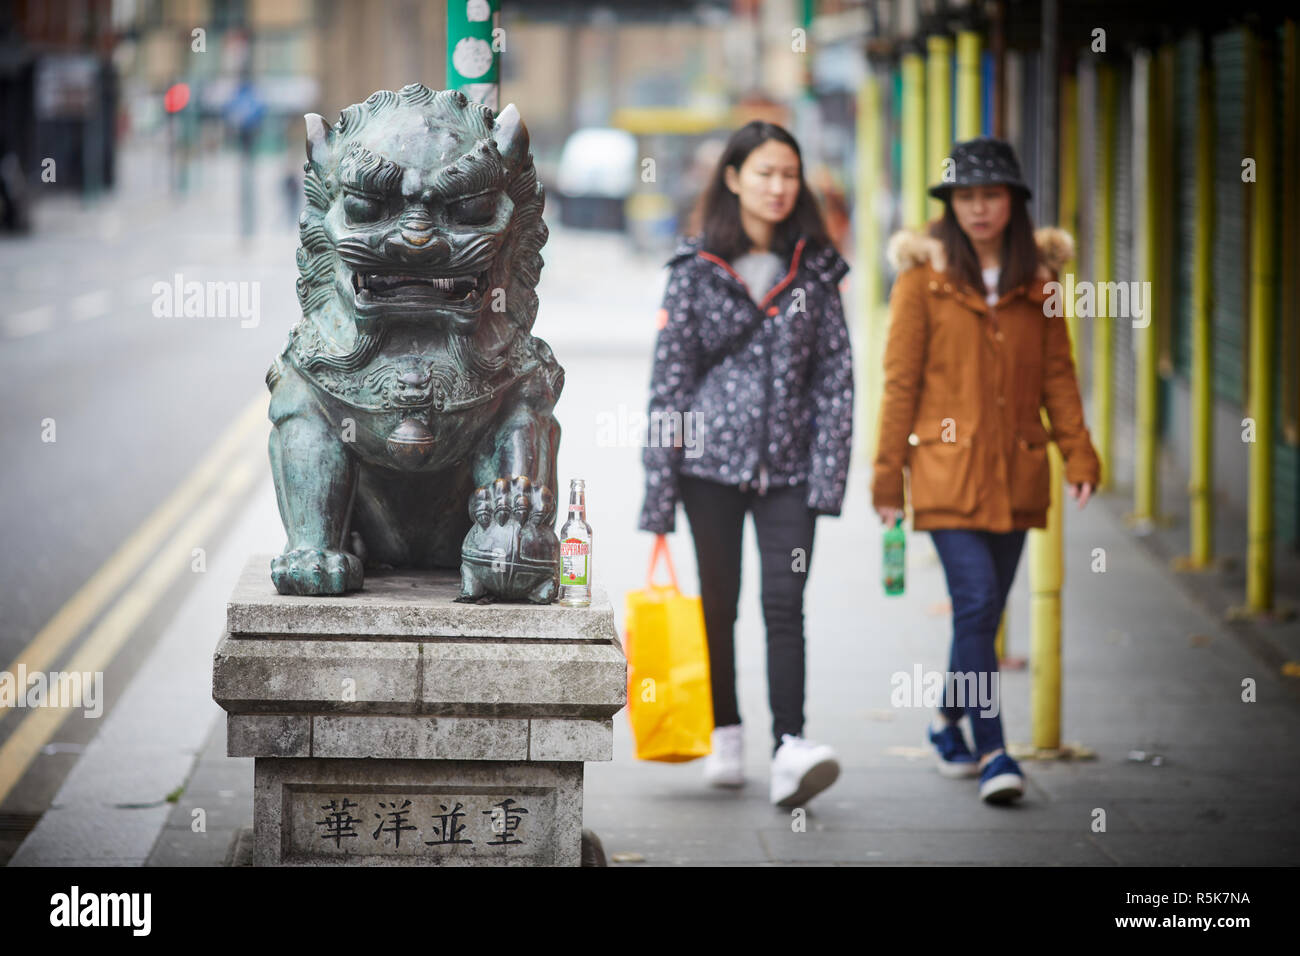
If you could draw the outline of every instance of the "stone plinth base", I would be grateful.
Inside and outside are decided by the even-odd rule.
[[[228,606],[227,625],[214,656],[214,698],[228,713],[228,754],[255,758],[254,860],[257,865],[576,865],[581,861],[583,761],[612,759],[612,717],[626,702],[626,665],[607,595],[597,586],[589,609],[512,603],[456,604],[460,578],[456,571],[371,575],[361,593],[328,599],[278,595],[269,578],[270,554],[253,556]]]
[[[382,760],[265,758],[255,761],[254,865],[580,865],[583,763],[575,762],[541,764],[518,761]]]

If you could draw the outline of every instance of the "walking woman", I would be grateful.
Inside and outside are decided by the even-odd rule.
[[[943,566],[952,605],[953,635],[945,700],[928,733],[943,775],[980,778],[979,797],[991,803],[1008,803],[1024,794],[1020,767],[1005,751],[999,704],[995,636],[1028,529],[1045,527],[1051,492],[1047,442],[1054,439],[1063,454],[1069,492],[1082,509],[1101,477],[1099,460],[1086,428],[1065,319],[1046,303],[1057,271],[1073,254],[1073,240],[1059,228],[1034,231],[1025,206],[1030,195],[1010,145],[987,137],[957,144],[952,152],[954,179],[929,189],[945,206],[926,234],[902,232],[891,239],[888,256],[899,274],[891,296],[891,323],[885,355],[885,382],[872,487],[873,503],[883,523],[892,526],[903,508],[906,467],[915,530],[928,530]],[[971,753],[958,722],[968,717],[975,753]],[[980,703],[953,690],[979,688]],[[1051,434],[1041,424],[1040,408],[1048,410]]]
[[[800,149],[781,126],[754,120],[732,134],[700,202],[701,233],[683,240],[668,264],[671,269],[658,322],[649,404],[650,434],[644,453],[646,492],[638,527],[662,535],[674,531],[677,500],[683,503],[694,541],[709,653],[715,726],[704,778],[716,787],[744,784],[743,731],[737,703],[733,639],[740,585],[742,532],[746,514],[752,512],[761,558],[761,601],[766,628],[768,681],[774,743],[770,782],[770,801],[783,807],[800,805],[835,781],[840,769],[833,748],[804,739],[805,655],[802,596],[810,568],[816,516],[840,514],[850,453],[853,403],[852,358],[838,285],[849,267],[829,242],[819,209],[805,182]]]

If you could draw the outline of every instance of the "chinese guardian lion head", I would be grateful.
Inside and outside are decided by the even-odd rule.
[[[542,219],[543,189],[537,181],[526,128],[513,104],[497,113],[459,93],[412,84],[395,93],[384,90],[345,110],[332,128],[317,114],[306,115],[305,209],[301,217],[297,288],[302,314],[266,377],[272,394],[270,454],[280,511],[288,537],[284,553],[272,560],[271,574],[280,594],[336,595],[362,587],[365,568],[461,568],[461,600],[554,600],[558,589],[559,545],[554,531],[556,464],[560,430],[553,413],[564,375],[546,343],[530,334],[539,305],[535,291],[548,232]]]

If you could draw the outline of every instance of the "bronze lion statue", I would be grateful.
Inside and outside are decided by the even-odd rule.
[[[300,220],[297,292],[303,313],[268,372],[271,466],[287,543],[270,567],[273,583],[281,594],[336,595],[361,588],[366,568],[420,569],[461,567],[461,601],[520,600],[549,604],[559,588],[559,544],[554,530],[556,469],[560,429],[553,412],[565,375],[546,343],[531,334],[538,306],[536,292],[548,230],[542,219],[544,196],[531,158],[527,131],[513,103],[497,114],[456,91],[437,91],[413,83],[396,92],[383,90],[344,110],[332,128],[316,113],[306,118],[305,208]]]

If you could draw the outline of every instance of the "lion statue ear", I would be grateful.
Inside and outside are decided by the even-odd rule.
[[[304,115],[306,125],[306,147],[308,159],[318,174],[322,174],[330,159],[330,129],[324,118],[320,114],[310,113]]]
[[[525,158],[529,149],[529,135],[516,106],[512,102],[498,113],[494,126],[493,137],[502,156],[513,166]]]

